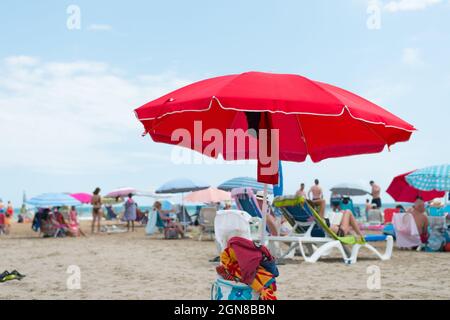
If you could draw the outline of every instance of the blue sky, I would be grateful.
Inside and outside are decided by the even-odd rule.
[[[116,187],[129,186],[145,189],[157,187],[169,179],[183,176],[201,179],[215,185],[237,175],[255,175],[254,165],[174,165],[170,160],[171,146],[157,145],[147,138],[141,138],[142,128],[132,114],[134,108],[182,85],[208,77],[252,70],[296,73],[346,88],[374,101],[416,126],[419,130],[408,143],[400,144],[381,154],[329,160],[318,163],[284,164],[286,192],[294,192],[300,182],[311,184],[314,178],[320,178],[325,189],[343,181],[366,184],[373,178],[385,189],[393,176],[415,168],[448,162],[449,156],[447,123],[450,117],[450,0],[395,0],[241,1],[76,1],[44,0],[37,1],[1,1],[0,6],[0,120],[0,198],[20,203],[22,189],[30,196],[49,191],[89,192],[98,185],[106,191]],[[69,30],[66,25],[69,5],[77,5],[81,14],[81,30]],[[380,9],[380,29],[372,30],[367,27],[369,4]]]

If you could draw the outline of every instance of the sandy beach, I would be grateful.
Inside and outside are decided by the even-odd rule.
[[[12,281],[0,284],[0,299],[202,299],[209,299],[211,284],[215,278],[215,264],[207,261],[215,256],[216,252],[214,242],[209,240],[199,241],[195,239],[175,240],[163,240],[161,235],[146,236],[142,227],[136,229],[135,233],[117,234],[98,234],[84,238],[74,238],[42,239],[32,231],[29,224],[20,225],[14,224],[10,237],[0,236],[1,252],[0,269],[10,270],[16,269],[27,276],[21,281]],[[374,259],[364,250],[361,254],[361,258],[356,265],[344,265],[337,255],[329,257],[314,264],[309,264],[296,257],[279,266],[278,290],[280,299],[450,299],[450,255],[445,253],[423,253],[395,250],[391,261],[382,262]],[[371,266],[379,266],[381,273],[381,290],[371,290],[367,288],[367,269]],[[81,273],[81,290],[67,290],[68,268],[72,265],[79,266]],[[83,221],[83,230],[89,230],[88,221]]]

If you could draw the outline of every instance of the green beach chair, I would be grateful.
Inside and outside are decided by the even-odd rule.
[[[297,211],[302,213],[304,222],[310,220],[311,224],[303,234],[294,233],[284,237],[270,237],[267,241],[278,241],[291,243],[290,249],[299,248],[302,256],[306,262],[314,263],[322,257],[328,255],[333,249],[337,249],[341,253],[345,263],[351,264],[356,263],[358,254],[361,247],[366,248],[373,253],[381,260],[387,260],[391,258],[393,247],[393,239],[390,235],[385,238],[386,244],[386,249],[384,254],[381,253],[364,239],[359,239],[353,236],[338,237],[334,231],[330,229],[326,223],[320,216],[309,202],[302,197],[292,196],[276,197],[274,201],[274,206],[278,208],[285,214],[291,215],[291,218],[286,220],[297,220],[292,213]],[[305,252],[304,245],[314,250],[309,250],[308,255]],[[293,239],[297,241],[293,245]],[[293,229],[298,231],[298,228]]]

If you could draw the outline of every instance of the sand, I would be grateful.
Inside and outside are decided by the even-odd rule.
[[[150,237],[146,236],[142,227],[132,233],[107,235],[101,234],[80,238],[41,239],[26,225],[13,225],[10,236],[0,236],[0,271],[16,269],[27,276],[23,280],[0,283],[0,299],[209,299],[211,284],[215,278],[215,264],[207,261],[216,255],[216,248],[213,241],[189,239],[181,240],[163,240],[160,234]],[[297,257],[280,266],[280,275],[278,279],[279,299],[450,299],[450,254],[415,252],[395,250],[392,260],[384,262],[374,259],[362,249],[360,261],[348,267],[336,254],[313,265],[306,263]],[[67,282],[71,275],[67,272],[70,265],[78,266],[81,273],[81,289],[68,289]],[[374,266],[378,267],[381,275],[380,289],[369,289],[367,285],[370,269]],[[89,230],[87,222],[83,222],[83,230]]]

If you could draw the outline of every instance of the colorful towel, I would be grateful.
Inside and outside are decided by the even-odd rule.
[[[260,294],[262,300],[277,300],[276,292],[277,288],[276,286],[275,277],[271,273],[267,271],[262,267],[258,266],[256,271],[256,275],[250,285],[252,289]],[[241,269],[238,262],[235,252],[231,247],[227,247],[222,253],[220,257],[221,264],[223,265],[229,275],[240,280],[242,279]]]

